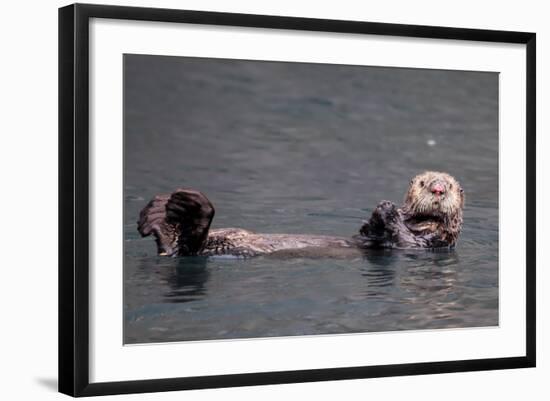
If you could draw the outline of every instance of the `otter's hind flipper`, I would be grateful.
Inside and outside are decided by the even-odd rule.
[[[170,195],[159,195],[152,199],[145,208],[141,211],[138,223],[138,230],[142,236],[154,235],[156,240],[158,254],[171,256],[180,255],[198,255],[206,243],[209,228],[215,212],[213,206],[206,196],[198,191],[190,189],[178,189]]]

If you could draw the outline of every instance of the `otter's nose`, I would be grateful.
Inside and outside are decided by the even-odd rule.
[[[445,187],[442,183],[438,182],[435,182],[431,187],[430,189],[433,194],[437,195],[441,195],[445,193]]]

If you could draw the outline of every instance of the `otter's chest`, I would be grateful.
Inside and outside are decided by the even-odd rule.
[[[426,234],[435,233],[439,230],[441,226],[441,222],[433,220],[416,220],[412,219],[405,222],[405,223],[409,229],[419,235]]]

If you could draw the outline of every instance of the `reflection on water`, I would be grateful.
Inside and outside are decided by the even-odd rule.
[[[364,258],[325,261],[302,259],[280,261],[275,268],[269,258],[215,260],[204,258],[163,259],[143,258],[127,279],[125,289],[127,329],[126,342],[144,341],[137,334],[147,333],[148,341],[188,340],[310,334],[315,333],[339,333],[493,325],[497,323],[497,300],[495,296],[488,297],[476,276],[462,267],[457,251],[404,253],[384,251],[367,253]],[[469,305],[475,309],[475,314],[468,310]],[[490,293],[494,290],[496,283],[492,283]]]
[[[167,285],[170,290],[164,295],[164,302],[181,303],[194,301],[202,298],[207,295],[205,284],[209,277],[210,273],[206,266],[206,260],[204,259],[190,261],[185,261],[177,266],[173,269],[163,270],[160,274],[165,275],[164,279]]]
[[[489,326],[498,325],[498,75],[485,73],[371,68],[298,64],[221,61],[143,56],[125,56],[125,188],[124,341],[130,343],[239,338],[399,330]],[[445,170],[457,177],[466,191],[465,228],[455,251],[369,251],[360,256],[341,258],[164,258],[155,256],[154,240],[139,238],[135,222],[139,211],[153,195],[189,185],[205,192],[217,208],[213,228],[236,226],[258,231],[342,235],[353,235],[381,198],[400,202],[410,177],[426,169]]]

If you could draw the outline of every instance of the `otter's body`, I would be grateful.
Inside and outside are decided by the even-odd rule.
[[[154,233],[159,255],[176,256],[196,255],[205,256],[230,255],[241,256],[273,255],[320,256],[339,256],[356,255],[364,249],[405,248],[431,248],[454,247],[462,226],[463,192],[457,181],[447,173],[427,172],[414,178],[411,182],[403,206],[399,209],[392,202],[383,201],[377,206],[369,220],[364,223],[358,234],[350,238],[315,235],[285,234],[263,234],[237,228],[209,229],[214,215],[214,208],[206,196],[198,191],[190,189],[180,189],[171,194],[157,196],[141,211],[137,229],[143,237]]]
[[[316,235],[284,234],[275,234],[255,233],[247,230],[234,228],[225,228],[221,229],[211,230],[204,247],[198,254],[204,256],[227,255],[250,256],[276,254],[288,254],[288,251],[294,251],[295,255],[301,254],[305,255],[312,254],[320,255],[335,253],[337,248],[352,249],[357,247],[356,243],[350,238]]]

